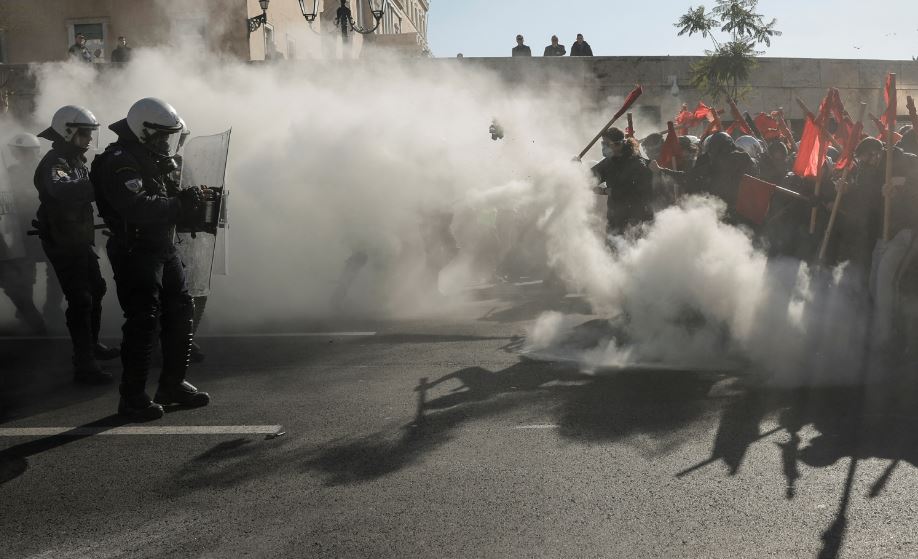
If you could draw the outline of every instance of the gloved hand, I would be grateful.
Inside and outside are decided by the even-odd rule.
[[[197,219],[198,211],[204,203],[204,193],[200,187],[194,186],[179,191],[177,197],[180,202],[180,223],[194,223]]]

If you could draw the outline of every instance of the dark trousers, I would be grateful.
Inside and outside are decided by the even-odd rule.
[[[112,238],[107,247],[115,278],[118,298],[125,317],[121,354],[123,369],[121,391],[123,395],[135,395],[144,391],[156,338],[157,325],[159,326],[163,359],[163,368],[159,384],[179,384],[184,380],[189,361],[192,338],[193,303],[187,288],[183,266],[174,249],[151,250],[140,247],[128,249]]]
[[[74,355],[77,360],[91,358],[97,341],[101,325],[102,300],[106,292],[106,283],[102,277],[97,257],[91,245],[62,246],[43,242],[44,251],[55,272],[67,302],[66,321],[74,349]]]

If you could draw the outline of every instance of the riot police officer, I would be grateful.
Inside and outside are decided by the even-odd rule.
[[[160,99],[146,98],[135,103],[124,119],[109,126],[119,137],[93,163],[92,175],[97,189],[97,201],[102,217],[113,233],[106,247],[113,268],[118,297],[126,318],[123,328],[122,357],[123,372],[120,387],[119,413],[132,419],[143,420],[157,419],[164,414],[163,405],[203,406],[209,404],[210,397],[185,380],[189,362],[192,339],[193,304],[174,242],[176,224],[194,221],[203,199],[202,188],[194,187],[178,191],[167,187],[167,175],[176,168],[174,161],[183,128],[180,118],[172,106]],[[153,399],[144,391],[159,324],[163,357],[163,365],[158,388]]]
[[[98,339],[101,322],[101,302],[107,288],[102,277],[94,244],[95,229],[92,204],[94,193],[84,155],[98,131],[99,123],[91,112],[82,107],[70,105],[61,108],[53,116],[51,126],[38,135],[52,142],[52,148],[42,159],[35,172],[34,185],[38,191],[40,203],[36,222],[44,251],[58,278],[67,302],[66,321],[73,346],[75,375],[75,380],[82,383],[97,384],[111,381],[112,376],[102,370],[96,359],[111,359],[118,356],[118,350],[100,345]]]
[[[38,206],[32,179],[40,158],[40,146],[37,136],[21,132],[9,140],[7,148],[12,160],[6,168],[11,184],[0,183],[0,287],[6,294],[16,309],[16,316],[23,321],[32,335],[43,335],[47,333],[45,322],[35,306],[33,299],[33,290],[36,279],[35,260],[41,249],[38,239],[25,237],[28,228],[26,224],[34,217]]]

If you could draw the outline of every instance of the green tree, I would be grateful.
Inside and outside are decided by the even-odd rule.
[[[709,13],[704,6],[692,7],[673,25],[679,29],[678,36],[699,34],[703,37],[711,39],[715,49],[705,51],[706,57],[691,67],[691,81],[695,87],[716,101],[726,93],[735,99],[742,98],[747,89],[740,85],[747,80],[756,63],[756,57],[764,52],[756,49],[761,45],[770,46],[772,38],[782,34],[776,29],[777,19],[766,22],[763,15],[756,12],[758,0],[716,0],[716,5]],[[719,32],[727,34],[727,38],[719,41],[716,35]]]

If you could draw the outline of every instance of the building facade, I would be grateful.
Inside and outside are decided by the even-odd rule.
[[[77,34],[84,35],[97,63],[107,63],[120,36],[125,36],[132,47],[173,45],[206,50],[244,60],[261,60],[274,58],[303,59],[327,56],[362,57],[372,47],[392,49],[408,55],[427,55],[427,26],[429,0],[350,0],[351,10],[358,25],[368,30],[376,24],[369,3],[383,4],[384,15],[375,33],[365,36],[352,32],[346,44],[335,24],[335,16],[341,0],[317,0],[318,17],[310,26],[303,17],[298,0],[270,0],[266,23],[250,33],[247,20],[262,13],[258,0],[4,0],[0,0],[0,64],[26,64],[65,60]],[[307,8],[312,9],[313,0],[306,0]]]

